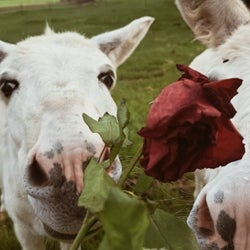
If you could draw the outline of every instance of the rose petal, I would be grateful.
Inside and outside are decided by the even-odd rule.
[[[140,135],[145,136],[149,133],[152,137],[158,137],[168,133],[168,129],[170,129],[174,126],[181,126],[183,123],[188,122],[193,123],[200,119],[201,115],[205,114],[209,116],[217,117],[220,116],[220,112],[215,108],[206,100],[206,96],[204,95],[202,87],[196,83],[186,79],[183,79],[172,84],[163,89],[162,91],[153,103],[150,109],[148,117],[146,124],[146,128],[139,132]]]
[[[180,79],[189,79],[197,83],[202,84],[203,84],[211,81],[204,75],[198,72],[187,66],[183,65],[177,64],[177,69],[183,72],[183,73]]]
[[[243,80],[236,78],[231,78],[233,79],[229,79],[218,81],[212,82],[204,84],[204,89],[210,101],[215,107],[226,115],[230,118],[232,118],[236,113],[236,111],[231,103],[231,99],[237,94],[237,90],[241,84]]]

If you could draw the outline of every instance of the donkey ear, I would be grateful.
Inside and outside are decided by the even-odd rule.
[[[15,46],[15,45],[1,41],[0,42],[0,62],[12,51]]]
[[[216,0],[208,0],[204,1],[198,0],[174,0],[184,20],[194,33],[199,40],[209,47],[216,47],[224,42],[232,33],[236,29],[241,25],[246,23],[250,20],[250,16],[249,11],[244,4],[242,0],[226,0],[222,1]]]
[[[139,44],[146,34],[150,26],[155,19],[151,17],[143,17],[133,21],[126,26],[122,28],[112,31],[101,34],[96,36],[91,39],[98,44],[99,48],[109,57],[116,67],[123,63],[132,53]]]

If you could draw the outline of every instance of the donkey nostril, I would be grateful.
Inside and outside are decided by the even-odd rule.
[[[28,168],[28,179],[31,184],[35,186],[44,186],[49,184],[49,180],[46,174],[43,170],[35,158],[33,162]]]

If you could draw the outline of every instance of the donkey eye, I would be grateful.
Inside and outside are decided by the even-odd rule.
[[[114,73],[111,71],[107,71],[109,72],[104,72],[99,74],[98,77],[99,80],[106,85],[108,89],[111,89],[112,85],[113,87],[114,79]]]
[[[15,80],[4,79],[0,80],[0,86],[1,90],[6,97],[10,97],[13,92],[19,85],[18,81],[16,80]]]

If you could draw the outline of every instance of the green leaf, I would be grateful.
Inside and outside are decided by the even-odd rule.
[[[126,105],[124,98],[121,102],[121,103],[118,108],[117,114],[117,118],[121,129],[123,134],[123,147],[129,146],[133,143],[129,140],[129,128],[128,130],[127,126],[129,122],[130,114],[126,106]]]
[[[105,209],[98,216],[103,225],[103,227],[105,234],[103,239],[98,249],[99,250],[137,250],[141,250],[143,247],[144,236],[148,226],[148,215],[146,205],[141,201],[134,197],[131,197],[124,193],[120,189],[112,187],[109,196],[105,204]]]
[[[105,145],[110,147],[115,144],[119,143],[121,135],[121,130],[118,122],[116,118],[116,117],[113,116],[107,113],[106,113],[97,121],[92,118],[86,114],[84,112],[83,117],[83,118],[85,122],[93,133],[98,133],[104,141]]]
[[[104,204],[107,199],[108,198],[111,187],[115,186],[116,185],[114,181],[109,177],[105,170],[105,169],[110,162],[108,161],[102,163],[98,163],[95,159],[92,158],[84,172],[84,188],[78,200],[78,204],[79,206],[83,206],[91,212],[94,213],[102,211],[104,208]]]
[[[117,116],[118,121],[121,129],[125,128],[127,125],[129,121],[130,114],[126,106],[126,103],[124,99],[123,99],[118,107]]]
[[[197,245],[196,241],[191,231],[188,227],[185,222],[171,214],[170,214],[165,211],[160,209],[156,209],[154,213],[150,218],[150,225],[147,231],[144,244],[144,248],[165,248],[173,250],[197,250],[199,249]]]
[[[123,132],[125,136],[125,138],[123,142],[123,147],[126,147],[132,145],[132,143],[129,139],[129,131],[128,127],[125,127],[123,130]]]
[[[141,174],[138,178],[135,188],[135,193],[142,195],[140,194],[142,194],[150,188],[153,182],[153,178],[144,174]]]
[[[120,143],[118,143],[114,145],[111,147],[110,156],[109,155],[110,162],[113,162],[116,157],[120,152],[121,148],[122,148],[124,139],[121,139]]]
[[[113,161],[118,154],[119,154],[122,147],[130,146],[132,143],[128,138],[128,129],[126,126],[126,129],[125,127],[121,133],[120,137],[120,141],[115,144],[111,147],[110,156],[110,158],[109,156],[111,162],[113,162]]]

